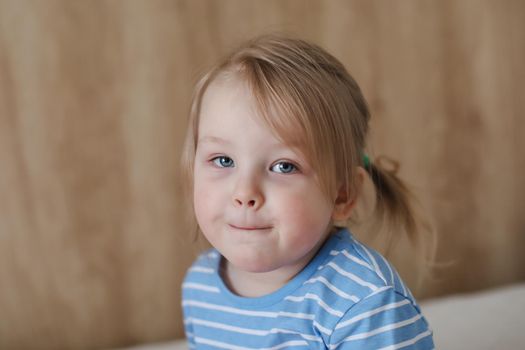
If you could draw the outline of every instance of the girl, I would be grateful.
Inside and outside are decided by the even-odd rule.
[[[358,242],[344,225],[349,220],[366,176],[370,176],[377,188],[377,211],[392,222],[402,222],[405,230],[413,235],[415,227],[406,189],[398,179],[369,160],[363,153],[370,115],[359,87],[339,61],[319,47],[301,40],[271,35],[257,38],[243,45],[204,76],[197,85],[193,101],[183,159],[193,197],[193,208],[199,228],[214,248],[201,255],[189,270],[184,281],[182,302],[186,334],[190,347],[200,349],[433,349],[432,333],[415,300],[394,269],[380,254]]]

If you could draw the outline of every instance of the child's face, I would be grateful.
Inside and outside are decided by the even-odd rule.
[[[202,102],[194,171],[194,203],[197,220],[202,231],[211,244],[223,255],[234,268],[249,272],[268,272],[283,269],[296,273],[308,262],[327,236],[334,205],[325,197],[316,180],[316,174],[300,154],[280,142],[257,115],[251,95],[241,81],[231,78],[214,81],[206,92]]]

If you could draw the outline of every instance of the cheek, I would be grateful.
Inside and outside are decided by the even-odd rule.
[[[205,192],[196,190],[195,188],[193,198],[195,215],[200,225],[201,225],[201,220],[205,217],[207,216],[206,213],[207,206],[203,204],[207,202],[208,202],[204,196]]]
[[[193,198],[196,218],[200,226],[206,226],[207,221],[220,214],[226,200],[225,195],[224,186],[222,186],[206,179],[196,177],[194,180],[194,185]]]
[[[282,199],[281,213],[283,218],[287,220],[289,225],[291,225],[299,230],[307,229],[308,230],[314,230],[319,229],[324,230],[325,226],[329,223],[331,215],[331,210],[329,205],[321,194],[314,193],[307,191],[304,191],[289,195]],[[309,193],[309,195],[304,194]]]
[[[210,187],[208,183],[196,177],[194,180],[193,199],[194,204],[195,214],[200,225],[202,219],[208,216],[208,212],[211,208],[210,204],[212,203],[211,196],[212,192],[208,190]]]

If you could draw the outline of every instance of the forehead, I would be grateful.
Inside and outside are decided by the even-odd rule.
[[[202,97],[200,109],[200,119],[209,115],[215,116],[213,115],[230,112],[231,113],[242,109],[252,114],[257,112],[255,107],[254,100],[255,100],[246,83],[241,79],[229,76],[223,76],[221,75],[213,80],[206,89]]]
[[[221,78],[213,80],[204,93],[202,99],[200,108],[198,128],[199,134],[204,133],[212,133],[224,130],[234,130],[240,128],[248,122],[254,122],[259,124],[262,130],[264,126],[256,108],[253,97],[246,85],[241,79]]]
[[[226,127],[228,122],[232,122],[230,126],[240,126],[239,122],[253,122],[258,124],[259,128],[269,132],[282,143],[294,148],[298,148],[302,142],[296,142],[303,136],[297,127],[281,106],[281,108],[277,107],[274,102],[270,100],[264,92],[258,91],[239,72],[229,72],[220,74],[211,81],[203,94],[200,105],[200,110],[198,118],[198,134],[209,128],[215,128],[217,123],[222,127]]]
[[[245,83],[239,79],[222,78],[211,83],[204,94],[201,105],[198,127],[198,144],[205,143],[228,145],[237,144],[250,145],[256,142],[267,142],[278,143],[278,140],[273,132],[263,120],[259,114],[255,104],[255,100],[253,96]]]

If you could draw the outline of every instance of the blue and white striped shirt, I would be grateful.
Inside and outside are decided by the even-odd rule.
[[[313,259],[302,271],[283,287],[272,293],[258,298],[246,298],[233,294],[224,284],[218,272],[221,256],[213,249],[201,255],[189,270],[182,286],[182,302],[186,334],[190,348],[205,349],[283,349],[287,348],[306,349],[434,349],[432,333],[415,300],[394,269],[380,254],[355,240],[348,230],[344,229],[331,236]]]

